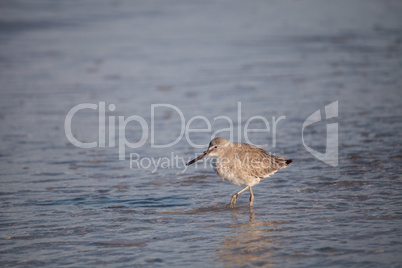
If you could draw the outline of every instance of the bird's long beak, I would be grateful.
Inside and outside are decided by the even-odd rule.
[[[203,153],[203,154],[192,160],[187,163],[186,166],[188,166],[194,163],[199,160],[203,159],[204,157],[208,156],[208,153],[212,150],[208,150]]]

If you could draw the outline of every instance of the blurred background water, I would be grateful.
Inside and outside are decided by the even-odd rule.
[[[1,266],[188,266],[353,266],[401,267],[402,263],[402,184],[401,171],[402,93],[402,5],[400,1],[257,1],[37,1],[18,1],[0,2],[0,160],[0,262]],[[236,209],[229,209],[230,196],[241,188],[221,181],[209,166],[185,167],[184,162],[205,150],[213,132],[231,127],[227,120],[213,119],[225,115],[233,121],[233,137],[229,131],[219,133],[222,137],[245,141],[243,128],[251,116],[262,116],[270,122],[270,132],[249,132],[249,141],[263,146],[266,151],[295,160],[292,165],[254,187],[255,200],[253,209],[248,208],[248,193],[240,195]],[[99,132],[106,137],[106,147],[77,148],[67,139],[64,126],[66,115],[75,106],[82,103],[101,105],[106,104],[106,127]],[[305,142],[317,151],[325,152],[326,123],[339,123],[339,165],[333,168],[312,156],[302,144],[302,125],[309,115],[338,100],[339,118],[318,122],[305,129]],[[155,108],[154,125],[151,129],[151,104],[170,104],[182,112],[186,124],[195,116],[203,116],[211,122],[211,132],[193,132],[169,148],[153,148],[151,142],[151,130],[156,144],[167,144],[180,136],[182,120],[176,110],[166,107]],[[125,160],[119,160],[118,144],[124,140],[116,133],[115,145],[110,147],[108,126],[111,117],[116,119],[116,132],[119,116],[126,118],[133,115],[141,116],[150,128],[144,137],[140,123],[132,121],[125,128],[126,139],[133,143],[145,141],[140,148],[126,148]],[[99,141],[98,110],[84,109],[73,117],[71,132],[81,142]],[[174,159],[173,163],[155,169],[150,160]],[[144,160],[142,167],[130,166],[130,152]],[[190,128],[207,128],[206,122],[194,120]],[[284,116],[273,133],[272,117]],[[264,128],[261,120],[254,120],[248,128]],[[110,104],[115,104],[115,111],[108,110]],[[201,146],[196,149],[189,141]]]

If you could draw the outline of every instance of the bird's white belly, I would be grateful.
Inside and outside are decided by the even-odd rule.
[[[243,177],[239,176],[239,175],[229,171],[229,170],[218,165],[214,165],[214,169],[218,176],[222,178],[224,180],[236,185],[242,185],[253,186],[259,183],[260,182],[260,178],[250,177],[251,176]]]

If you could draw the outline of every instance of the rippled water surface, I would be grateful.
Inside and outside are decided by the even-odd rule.
[[[402,4],[398,1],[252,1],[84,1],[15,1],[1,4],[0,14],[0,138],[0,266],[191,266],[245,266],[284,267],[295,266],[398,267],[402,265],[402,180],[401,175],[402,93]],[[229,208],[230,197],[242,187],[223,182],[211,169],[208,162],[187,168],[184,163],[204,151],[214,131],[221,130],[220,136],[245,142],[244,127],[252,116],[266,117],[270,127],[269,132],[248,131],[248,140],[279,156],[294,159],[292,165],[253,187],[255,198],[253,210],[248,207],[248,191],[239,196],[236,209]],[[337,100],[339,109],[338,117],[314,123],[304,130],[304,143],[323,154],[326,149],[326,125],[338,123],[339,137],[339,164],[335,167],[322,162],[308,152],[302,141],[302,122],[319,109],[325,119],[324,107]],[[71,108],[82,103],[97,105],[95,109],[82,109],[72,119],[72,134],[81,142],[99,142],[96,148],[77,148],[66,138],[65,118]],[[194,128],[207,129],[207,124],[200,119],[191,121],[194,116],[203,116],[211,122],[211,132],[190,132],[168,148],[157,148],[151,144],[168,144],[180,136],[183,122]],[[129,122],[122,133],[121,120],[135,115],[143,118],[148,130],[138,121]],[[124,141],[123,132],[129,143],[145,142],[139,148],[117,147]],[[105,127],[99,127],[99,112],[104,103],[106,112]],[[265,128],[263,121],[255,120],[248,125],[251,130]],[[109,123],[116,122],[115,137],[110,135]],[[173,106],[156,107],[151,104],[168,104]],[[283,116],[274,129],[273,121]]]

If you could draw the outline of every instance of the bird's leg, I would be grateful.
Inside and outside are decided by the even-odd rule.
[[[237,193],[232,196],[231,202],[230,204],[231,208],[234,208],[235,206],[238,195],[240,194],[249,188],[251,186],[248,186],[246,187]]]
[[[252,189],[252,187],[250,187],[250,207],[254,206],[253,205],[254,197]]]

